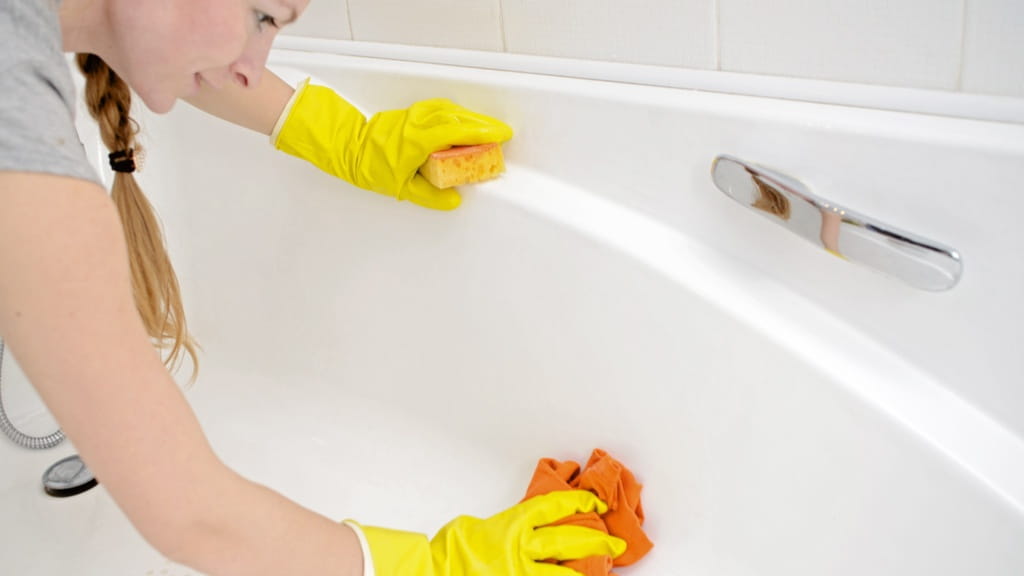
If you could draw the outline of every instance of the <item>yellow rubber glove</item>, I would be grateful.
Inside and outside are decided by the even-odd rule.
[[[364,576],[580,576],[575,570],[542,561],[552,559],[561,561],[596,556],[620,556],[626,549],[625,541],[592,529],[569,525],[552,527],[547,525],[573,514],[594,511],[604,513],[608,507],[588,491],[559,491],[532,498],[485,520],[464,516],[457,518],[441,529],[432,541],[428,542],[425,535],[380,528],[359,526],[348,520],[369,549],[369,557],[364,557],[364,564],[373,564],[364,568]]]
[[[437,189],[417,173],[430,154],[457,145],[471,145],[508,141],[512,136],[512,129],[501,121],[470,111],[444,99],[433,99],[415,103],[409,109],[378,112],[369,121],[353,106],[329,88],[309,84],[308,78],[298,88],[288,108],[284,111],[272,138],[277,149],[306,160],[327,172],[359,187],[435,209],[448,210],[456,208],[462,200],[455,189]]]

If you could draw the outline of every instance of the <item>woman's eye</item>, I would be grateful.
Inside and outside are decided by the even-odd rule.
[[[266,26],[268,25],[274,28],[279,28],[275,18],[267,14],[262,12],[256,11],[255,13],[257,21],[258,30],[263,31]]]

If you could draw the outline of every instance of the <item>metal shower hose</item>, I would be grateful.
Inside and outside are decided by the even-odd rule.
[[[4,343],[0,339],[0,430],[13,441],[20,446],[31,449],[46,449],[54,447],[61,443],[65,438],[64,433],[59,429],[54,433],[44,436],[32,436],[25,434],[16,428],[9,419],[4,409],[2,389],[3,383],[3,373]]]

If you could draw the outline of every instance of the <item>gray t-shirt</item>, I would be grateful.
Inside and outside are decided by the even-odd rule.
[[[75,92],[68,64],[62,52],[62,42],[56,0],[0,0],[0,171],[42,172],[99,182],[98,176],[87,159],[74,125]]]

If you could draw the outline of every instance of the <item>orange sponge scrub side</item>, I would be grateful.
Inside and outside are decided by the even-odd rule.
[[[443,189],[479,182],[497,177],[505,168],[501,145],[496,142],[473,146],[457,146],[431,154],[419,171],[434,186]]]

